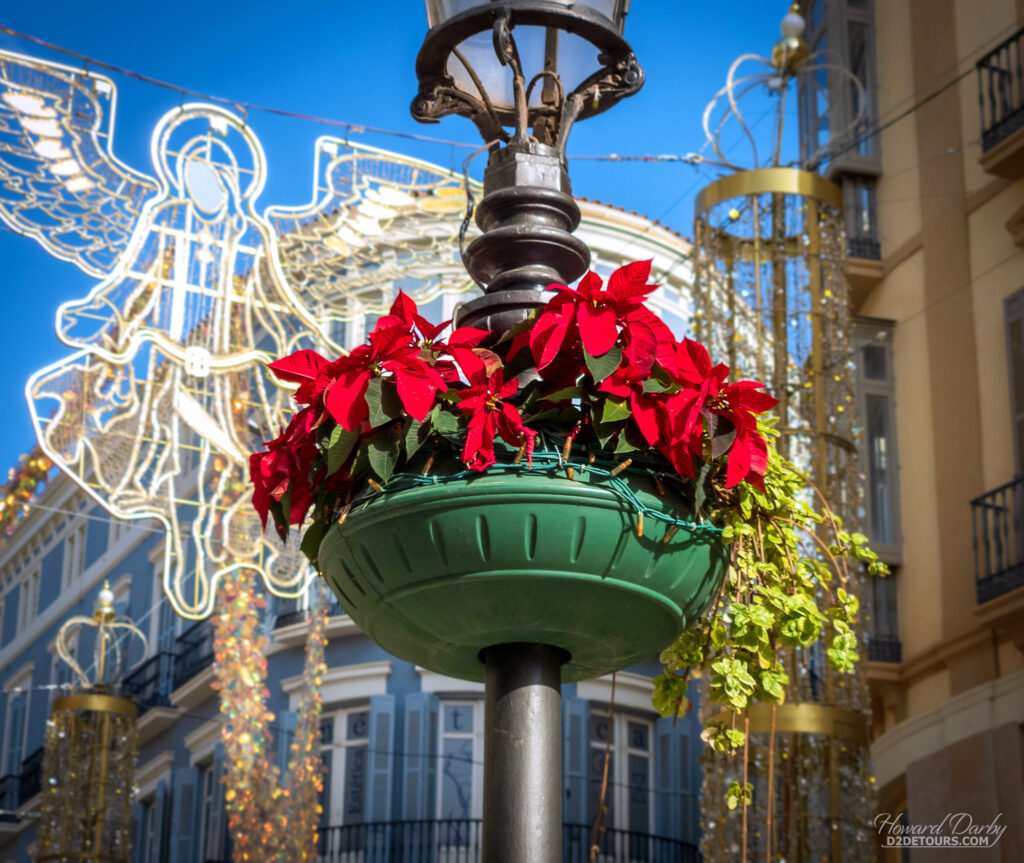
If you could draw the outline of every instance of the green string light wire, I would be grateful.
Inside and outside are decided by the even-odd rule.
[[[461,481],[497,474],[544,476],[554,479],[570,468],[575,472],[586,473],[602,481],[601,486],[609,489],[624,503],[638,515],[665,523],[670,527],[683,528],[695,534],[703,534],[709,537],[720,537],[723,530],[707,522],[678,517],[646,505],[640,499],[623,476],[652,477],[679,479],[674,475],[648,470],[627,468],[617,472],[585,461],[579,462],[564,459],[560,453],[542,452],[533,453],[531,466],[524,463],[494,463],[483,472],[466,470],[450,474],[426,475],[407,473],[397,473],[386,486],[381,486],[380,490],[366,489],[352,499],[351,507],[365,506],[384,495],[410,489]]]

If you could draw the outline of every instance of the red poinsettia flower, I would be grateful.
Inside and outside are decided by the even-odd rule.
[[[736,436],[729,451],[726,487],[731,487],[744,480],[763,490],[763,479],[767,466],[767,442],[757,429],[756,415],[771,410],[778,404],[778,400],[763,391],[763,385],[758,382],[746,380],[723,385],[717,398],[708,404],[708,410],[729,420],[736,429]]]
[[[670,330],[644,307],[645,297],[656,289],[658,285],[648,284],[651,261],[632,263],[612,272],[606,290],[599,276],[591,271],[584,276],[576,290],[563,285],[550,285],[560,292],[546,304],[530,334],[530,344],[538,369],[543,370],[577,341],[590,356],[599,357],[615,347],[622,333],[624,339],[623,350],[628,363],[643,372],[649,372],[656,357],[665,352],[664,346],[673,344]]]
[[[419,314],[416,303],[402,291],[398,295],[389,313],[401,319],[404,324],[418,335],[421,350],[427,354],[433,365],[446,382],[453,383],[460,380],[458,369],[469,379],[485,370],[485,366],[493,366],[496,361],[501,362],[493,352],[479,347],[481,341],[491,333],[487,330],[470,327],[455,328],[444,340],[440,338],[441,333],[451,324],[451,319],[439,325],[433,325]],[[437,359],[443,356],[450,356],[454,361],[455,367],[451,362]]]
[[[315,462],[321,458],[312,430],[315,412],[314,408],[306,407],[294,416],[286,429],[275,440],[265,443],[268,450],[250,455],[250,477],[254,487],[253,505],[259,514],[265,530],[268,513],[273,503],[282,501],[290,488],[288,520],[290,524],[301,524],[314,501],[318,490],[313,479]],[[284,536],[288,530],[279,525],[277,530]]]
[[[515,394],[519,386],[516,380],[505,382],[503,370],[497,369],[490,376],[474,378],[472,386],[464,390],[458,404],[460,411],[469,415],[468,432],[462,455],[462,459],[471,470],[483,471],[495,462],[494,441],[496,434],[512,446],[525,446],[529,464],[532,460],[532,450],[536,433],[524,426],[519,412],[514,406],[502,400]]]
[[[359,346],[346,356],[329,363],[313,351],[303,351],[269,365],[277,377],[301,383],[296,396],[313,403],[323,396],[323,406],[337,424],[348,431],[355,431],[371,412],[366,398],[371,379],[389,372],[393,375],[402,405],[412,417],[422,422],[430,412],[437,391],[447,389],[444,379],[422,357],[414,335],[398,316],[386,315],[378,320],[368,344]],[[317,420],[323,421],[323,411]]]

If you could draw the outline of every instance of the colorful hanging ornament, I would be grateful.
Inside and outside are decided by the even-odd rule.
[[[312,860],[316,853],[320,809],[319,797],[323,787],[320,747],[321,686],[325,671],[324,652],[327,609],[319,582],[315,583],[304,673],[305,691],[300,701],[298,723],[286,773],[268,757],[276,717],[267,708],[265,634],[261,630],[259,610],[265,606],[265,600],[255,592],[253,573],[236,569],[221,582],[215,619],[215,685],[221,690],[222,736],[226,756],[225,801],[235,863],[246,861],[289,863]]]

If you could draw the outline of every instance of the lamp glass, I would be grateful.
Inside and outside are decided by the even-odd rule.
[[[492,33],[488,31],[470,37],[458,45],[457,49],[475,71],[494,106],[500,110],[511,110],[513,106],[513,78],[511,69],[501,66],[494,51]],[[598,48],[581,37],[561,31],[554,31],[557,35],[557,61],[555,70],[559,75],[565,94],[570,93],[591,74],[599,69]],[[547,28],[535,26],[516,26],[512,31],[519,54],[525,79],[529,81],[544,68]],[[460,60],[452,53],[447,61],[447,71],[461,91],[476,96],[480,94]],[[531,94],[530,107],[542,105],[543,81],[538,81]]]
[[[431,29],[459,14],[475,7],[485,7],[490,4],[481,0],[426,0],[428,24]],[[607,18],[621,32],[625,4],[624,0],[553,0],[559,4],[567,7],[574,6],[583,6],[588,7]]]

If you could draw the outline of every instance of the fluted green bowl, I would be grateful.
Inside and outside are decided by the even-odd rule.
[[[572,657],[563,668],[563,682],[596,677],[652,658],[697,619],[720,588],[726,570],[727,554],[717,530],[682,528],[666,543],[667,524],[647,517],[643,537],[637,537],[635,511],[607,482],[596,478],[564,479],[526,472],[487,474],[382,494],[356,510],[327,533],[318,552],[321,569],[348,614],[374,641],[393,655],[454,678],[482,681],[485,673],[479,654],[487,646],[511,642],[537,642],[561,647]],[[665,512],[674,511],[657,495],[633,488],[642,505]]]

